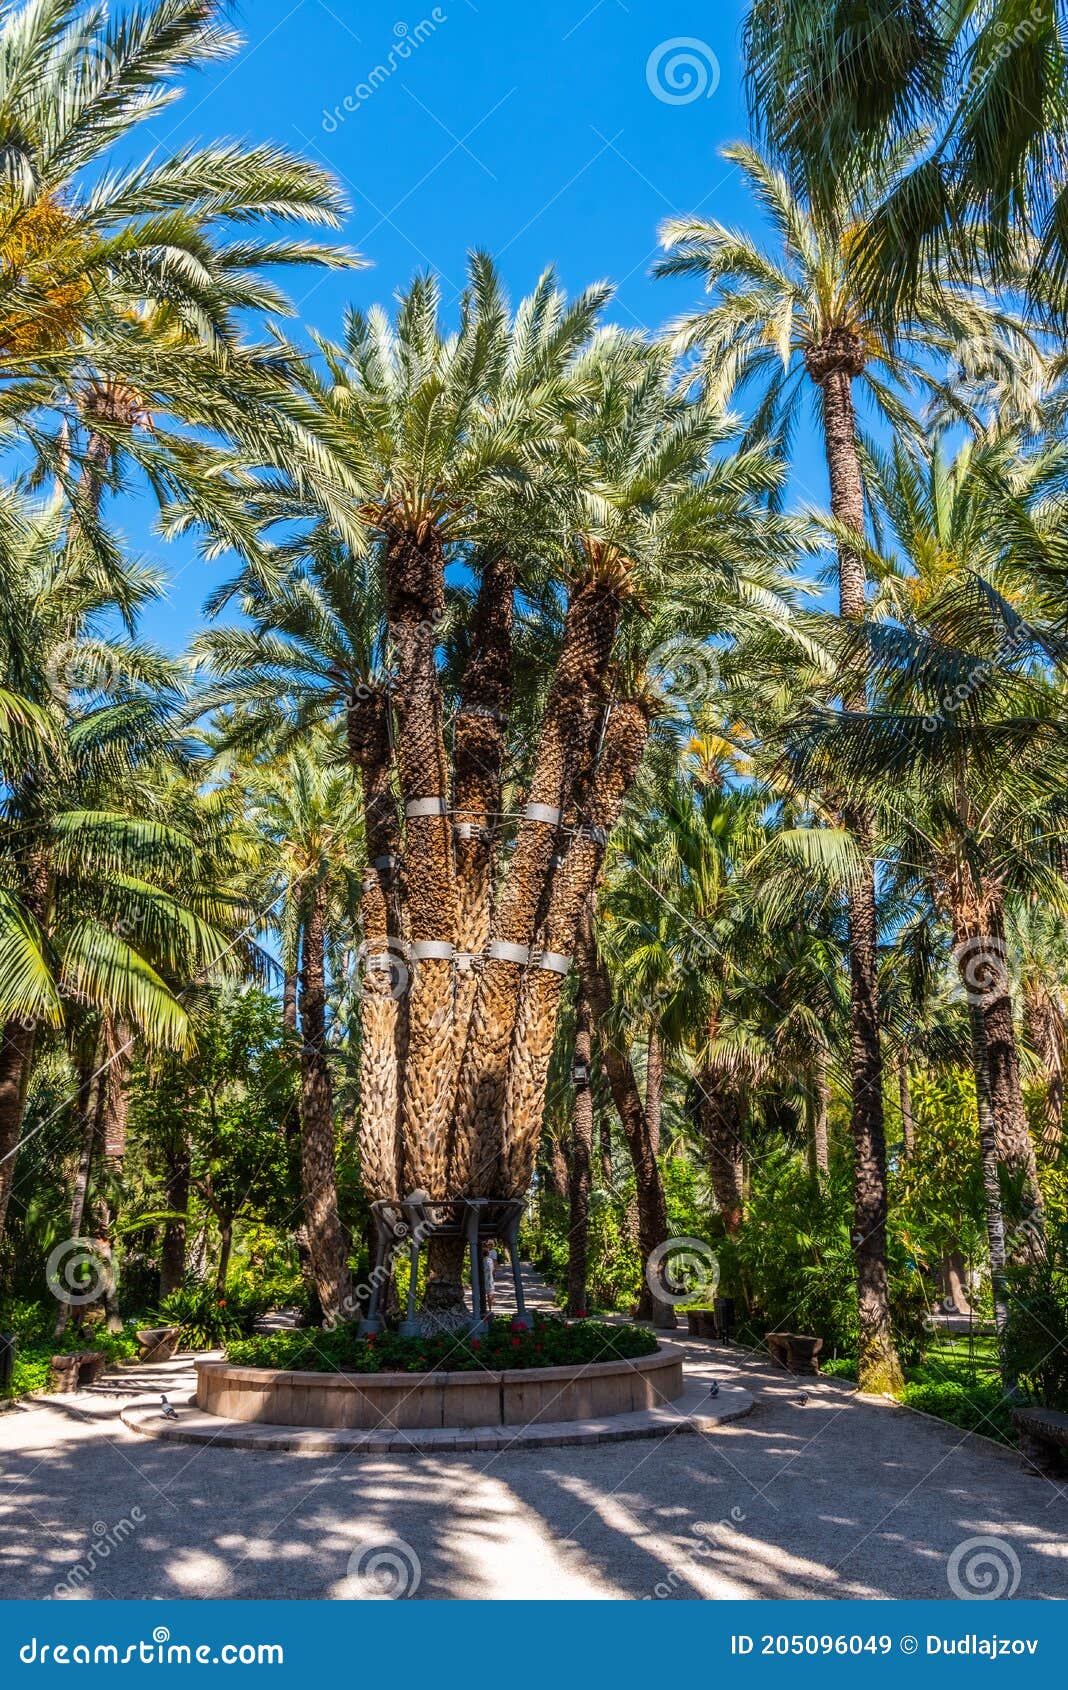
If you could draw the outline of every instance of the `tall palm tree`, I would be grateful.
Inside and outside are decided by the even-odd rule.
[[[98,1018],[114,1118],[112,1142],[121,1147],[125,1055],[137,1031],[151,1044],[182,1048],[190,1033],[178,989],[227,953],[225,897],[204,887],[202,849],[159,800],[156,765],[161,757],[177,756],[175,712],[182,694],[177,667],[147,646],[109,631],[115,612],[131,617],[157,586],[153,574],[131,563],[102,570],[78,531],[68,534],[66,512],[58,505],[39,510],[8,498],[0,514],[0,571],[11,620],[5,626],[3,670],[32,709],[38,744],[11,741],[21,755],[3,764],[0,821],[0,920],[3,928],[0,1003],[4,1032],[0,1069],[0,1225],[11,1191],[26,1091],[39,1028],[74,1029],[85,1011]]]
[[[332,935],[352,932],[356,898],[354,878],[349,867],[358,838],[359,806],[352,779],[325,738],[292,749],[278,761],[249,769],[247,777],[252,822],[269,843],[268,873],[282,884],[285,905],[292,909],[299,938],[298,1008],[301,1046],[300,1140],[304,1220],[320,1304],[327,1317],[351,1317],[354,1307],[348,1260],[349,1238],[338,1209],[333,1082],[330,1067],[327,1018],[327,957]]]
[[[285,313],[287,299],[264,273],[266,267],[353,262],[344,250],[275,228],[300,222],[337,227],[344,205],[335,182],[322,168],[271,144],[190,146],[135,162],[126,151],[140,124],[159,116],[178,95],[183,74],[227,59],[240,45],[220,0],[157,0],[110,17],[107,7],[76,0],[25,0],[5,7],[0,22],[0,139],[6,163],[0,198],[0,417],[17,426],[74,493],[78,484],[95,499],[122,454],[143,462],[162,497],[196,481],[201,467],[182,430],[167,431],[164,416],[214,432],[223,427],[253,450],[278,431],[277,401],[287,386],[290,354],[278,339],[260,347],[245,342],[248,313]]]
[[[926,384],[929,354],[971,337],[991,346],[1014,326],[985,301],[932,275],[906,319],[889,317],[856,258],[866,230],[912,154],[909,138],[868,168],[863,180],[844,178],[836,197],[808,205],[783,174],[751,147],[732,147],[727,154],[743,168],[782,248],[774,257],[744,235],[708,221],[671,220],[661,233],[670,255],[657,266],[659,275],[700,275],[713,297],[711,308],[678,325],[684,342],[705,347],[710,364],[721,367],[728,385],[763,384],[753,428],[789,438],[804,386],[810,386],[817,401],[838,538],[839,614],[859,621],[865,616],[867,583],[863,558],[865,503],[855,389],[859,383],[879,414],[903,429],[911,426],[900,383]],[[902,1380],[891,1337],[886,1260],[886,1163],[879,1025],[874,847],[871,818],[864,808],[846,801],[842,816],[870,863],[850,892],[850,954],[853,1012],[853,1121],[856,1193],[855,1240],[861,1318],[861,1378],[874,1389],[897,1388]],[[864,708],[862,690],[847,700],[852,709]]]
[[[1041,0],[1023,7],[1014,0],[976,0],[976,4],[933,7],[922,0],[871,0],[861,9],[845,0],[751,0],[746,32],[750,104],[758,127],[783,161],[793,181],[805,182],[817,202],[826,205],[905,137],[923,131],[920,144],[861,240],[860,264],[890,304],[912,302],[933,265],[955,250],[991,261],[1000,277],[1017,278],[1025,253],[1038,300],[1062,293],[1068,269],[1065,227],[1066,184],[1062,143],[1068,71],[1062,0]]]

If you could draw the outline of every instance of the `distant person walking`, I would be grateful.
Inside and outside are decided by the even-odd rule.
[[[485,1240],[483,1247],[482,1261],[483,1279],[487,1311],[491,1316],[494,1312],[495,1294],[495,1278],[499,1263],[499,1256],[491,1240]]]

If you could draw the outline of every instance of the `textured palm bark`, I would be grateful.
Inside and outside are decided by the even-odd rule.
[[[129,1079],[132,1060],[132,1030],[125,1021],[112,1022],[109,1016],[104,1019],[104,1070],[103,1077],[106,1095],[103,1134],[103,1153],[106,1160],[113,1165],[121,1165],[126,1152],[126,1134],[129,1106]]]
[[[94,1144],[101,1132],[105,1092],[104,1075],[98,1072],[98,1041],[94,1039],[84,1051],[78,1065],[78,1084],[74,1102],[73,1116],[79,1142],[79,1156],[72,1188],[69,1216],[69,1238],[76,1239],[81,1235],[93,1155]],[[61,1300],[58,1305],[54,1334],[58,1340],[65,1331],[71,1314],[71,1304]]]
[[[1023,1100],[1019,1057],[1008,972],[1003,961],[1005,954],[1004,921],[1000,888],[985,886],[976,902],[964,909],[959,901],[953,913],[954,937],[961,982],[972,1006],[980,1009],[985,1045],[985,1068],[998,1162],[1020,1187],[1023,1207],[1010,1241],[1010,1256],[1021,1261],[1044,1252],[1044,1221],[1035,1150]],[[976,996],[975,962],[988,956],[992,961],[989,970],[978,982],[981,991]]]
[[[843,805],[843,821],[860,846],[865,868],[849,894],[849,950],[851,985],[852,1124],[854,1147],[855,1187],[853,1244],[857,1268],[860,1336],[858,1375],[862,1390],[897,1392],[904,1380],[893,1339],[886,1254],[887,1184],[877,957],[877,929],[872,818],[864,805]],[[833,516],[859,536],[864,532],[864,500],[851,381],[864,369],[863,350],[851,335],[839,335],[807,355],[808,370],[822,389],[825,442]],[[866,611],[864,562],[856,550],[843,542],[838,548],[840,616],[862,621]],[[842,701],[849,710],[865,710],[867,702],[863,686]]]
[[[607,838],[619,818],[625,798],[635,780],[648,739],[649,715],[637,704],[627,700],[616,707],[610,717],[584,809],[585,820],[551,876],[544,920],[536,936],[536,949],[570,958],[573,953],[580,916],[593,890],[603,862]],[[523,971],[502,1113],[503,1147],[499,1195],[522,1196],[529,1186],[536,1160],[544,1110],[545,1092],[565,976],[534,965]],[[653,1129],[647,1120],[647,1130],[652,1144]]]
[[[1004,1328],[1007,1312],[1006,1268],[1007,1254],[996,1136],[989,1079],[985,1027],[981,1008],[973,1003],[969,1008],[973,1071],[975,1083],[988,1247],[990,1262],[995,1322],[999,1335]]]
[[[647,1048],[645,1110],[654,1157],[660,1152],[664,1069],[663,1050],[659,1031],[655,1025],[649,1029]]]
[[[353,1308],[351,1281],[347,1264],[348,1241],[338,1210],[332,1087],[326,1048],[324,943],[326,888],[318,884],[312,891],[304,927],[301,964],[300,1011],[302,1037],[301,1130],[301,1160],[303,1211],[319,1298],[325,1314],[335,1319],[347,1316]]]
[[[15,1176],[16,1161],[35,1042],[35,1028],[18,1021],[10,1021],[4,1025],[0,1056],[0,1238],[3,1233]]]
[[[360,775],[367,860],[361,888],[360,915],[365,954],[360,976],[360,1118],[358,1139],[363,1183],[371,1201],[396,1199],[401,1195],[400,1052],[399,1044],[403,978],[396,971],[401,962],[401,922],[398,869],[400,841],[397,811],[392,789],[387,698],[376,691],[351,703],[348,714],[348,739],[350,762]],[[374,958],[390,958],[389,966],[375,966]]]
[[[654,1251],[670,1237],[665,1196],[660,1173],[652,1148],[642,1100],[630,1060],[611,1032],[612,989],[608,972],[597,950],[593,924],[592,899],[583,908],[577,938],[577,955],[582,987],[587,994],[604,1068],[635,1172],[637,1241],[644,1269]],[[664,1324],[675,1325],[673,1309],[654,1296],[644,1271],[637,1316]]]
[[[1041,1152],[1046,1160],[1053,1161],[1059,1156],[1063,1139],[1065,1044],[1065,1017],[1060,1005],[1042,985],[1036,985],[1025,991],[1024,1015],[1028,1038],[1042,1065],[1045,1081],[1042,1105],[1043,1121],[1041,1137]]]
[[[734,1236],[740,1231],[744,1217],[745,1195],[745,1105],[737,1090],[724,1075],[707,1063],[702,1066],[699,1077],[700,1104],[699,1117],[708,1157],[710,1181],[727,1235]]]
[[[826,1052],[822,1046],[816,1046],[813,1057],[809,1093],[807,1098],[808,1112],[810,1166],[814,1180],[820,1184],[829,1173],[828,1111],[829,1097]]]
[[[601,1181],[606,1190],[611,1190],[613,1185],[612,1141],[611,1124],[611,1115],[606,1109],[601,1115],[599,1122],[599,1154]]]
[[[515,567],[506,556],[488,558],[483,569],[473,619],[470,654],[464,672],[454,730],[453,775],[457,893],[457,948],[462,956],[481,959],[489,938],[493,887],[496,867],[507,720],[512,700],[511,661]],[[473,965],[457,972],[453,1029],[455,1066],[458,1078],[479,978]]]
[[[603,708],[603,688],[621,608],[619,589],[611,580],[597,576],[580,586],[569,604],[561,650],[545,709],[528,802],[566,811],[577,779],[590,758]],[[523,979],[522,964],[498,958],[487,958],[478,981],[457,1092],[453,1176],[457,1190],[500,1188],[504,1145],[503,1120],[511,1054]],[[543,821],[523,819],[519,825],[513,856],[493,913],[492,939],[530,947],[560,829]]]
[[[568,1313],[573,1317],[585,1314],[588,1306],[587,1282],[588,1278],[589,1208],[592,1175],[594,1120],[592,1077],[592,1014],[588,998],[580,985],[576,1001],[574,1049],[574,1089],[569,1172],[569,1210]]]
[[[402,796],[406,805],[416,800],[437,800],[441,813],[407,817],[405,829],[405,902],[410,941],[456,944],[456,892],[451,821],[447,813],[449,785],[443,730],[441,686],[435,659],[436,627],[444,609],[444,559],[440,539],[433,530],[420,537],[404,532],[388,538],[385,564],[389,631],[396,666],[397,762]],[[401,1114],[405,1184],[439,1198],[447,1195],[448,1129],[454,1077],[453,1018],[454,962],[431,957],[413,966],[407,998],[406,1052],[401,1087]]]

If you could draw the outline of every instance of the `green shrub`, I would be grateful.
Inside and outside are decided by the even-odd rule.
[[[334,1330],[289,1331],[231,1340],[226,1347],[227,1359],[235,1364],[301,1371],[382,1372],[472,1371],[574,1365],[652,1354],[657,1348],[655,1337],[643,1328],[611,1325],[593,1321],[572,1322],[535,1314],[533,1332],[516,1330],[508,1316],[493,1319],[488,1334],[481,1339],[460,1335],[440,1334],[422,1339],[385,1332],[370,1338],[360,1338],[353,1327],[340,1327]]]
[[[150,1318],[150,1323],[162,1326],[178,1326],[180,1333],[180,1342],[183,1347],[198,1349],[218,1348],[241,1335],[244,1329],[241,1307],[231,1308],[228,1299],[218,1299],[212,1286],[194,1283],[175,1291],[162,1300],[157,1311]]]
[[[913,1380],[905,1384],[902,1400],[907,1406],[926,1412],[968,1431],[975,1431],[1009,1444],[1016,1442],[1011,1422],[1011,1404],[1006,1398],[999,1381],[973,1379],[966,1382],[954,1379],[932,1380]]]
[[[1016,1378],[1025,1397],[1053,1409],[1068,1410],[1068,1227],[1061,1226],[1050,1232],[1044,1261],[1010,1269],[1008,1276],[1008,1315],[1003,1337],[1009,1375]]]

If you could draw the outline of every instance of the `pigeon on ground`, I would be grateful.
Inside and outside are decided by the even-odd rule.
[[[713,1398],[718,1397],[720,1389],[718,1381],[713,1381],[710,1386],[709,1391],[709,1395]]]
[[[165,1394],[161,1394],[162,1413],[164,1417],[169,1420],[176,1420],[178,1415]]]
[[[805,1406],[809,1400],[809,1394],[803,1390],[795,1400],[797,1406]]]

